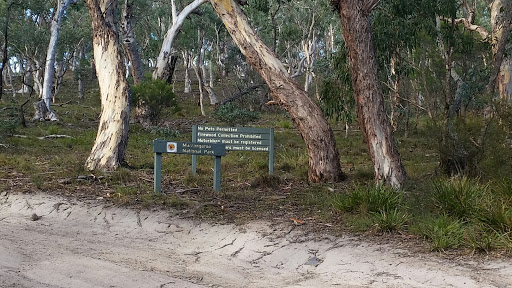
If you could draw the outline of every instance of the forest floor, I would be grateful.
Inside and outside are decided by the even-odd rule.
[[[352,235],[339,235],[335,237],[324,233],[313,233],[304,225],[296,225],[289,221],[252,221],[241,225],[227,224],[214,224],[181,217],[179,210],[139,209],[121,207],[93,197],[76,198],[36,193],[1,192],[0,202],[0,287],[251,287],[500,287],[512,287],[512,265],[508,259],[425,253],[409,245],[401,245],[399,241],[380,243]]]

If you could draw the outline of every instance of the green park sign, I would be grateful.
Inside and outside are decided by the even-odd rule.
[[[165,140],[157,139],[154,142],[155,163],[154,161],[154,190],[157,194],[161,192],[161,161],[163,153],[179,154],[202,155],[215,156],[214,165],[214,190],[218,192],[220,191],[221,175],[221,157],[226,155],[225,145],[221,144],[217,144],[186,142],[169,141]]]
[[[193,126],[192,138],[192,142],[210,144],[224,144],[226,151],[264,152],[269,153],[269,174],[273,174],[274,164],[274,130],[270,128],[232,127],[205,126],[199,125]],[[196,156],[192,155],[192,169],[194,174],[196,174]]]

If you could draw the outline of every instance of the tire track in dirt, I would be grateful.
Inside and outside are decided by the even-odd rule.
[[[299,229],[290,230],[290,226],[256,222],[241,226],[201,223],[171,217],[169,212],[137,211],[107,205],[97,200],[81,201],[40,194],[10,194],[2,193],[0,199],[0,287],[222,287],[462,287],[512,287],[512,262],[508,259],[480,263],[476,261],[452,262],[430,255],[418,255],[386,245],[375,245],[355,238],[306,235]],[[36,221],[30,219],[34,213],[42,218]]]

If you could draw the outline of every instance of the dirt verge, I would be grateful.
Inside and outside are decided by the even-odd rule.
[[[140,211],[116,207],[97,200],[78,200],[42,194],[13,194],[3,193],[0,198],[0,287],[236,287],[486,287],[512,287],[512,264],[509,259],[483,261],[469,260],[450,261],[431,255],[417,254],[405,249],[398,249],[390,245],[376,245],[351,237],[318,236],[305,233],[300,226],[280,224],[259,221],[241,226],[209,224],[180,219],[164,211]]]

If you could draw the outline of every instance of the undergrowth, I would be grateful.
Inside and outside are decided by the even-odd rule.
[[[176,114],[173,109],[160,111],[162,120],[187,122],[189,126],[157,125],[144,129],[139,125],[131,125],[125,160],[121,168],[112,172],[88,171],[83,167],[95,140],[100,108],[97,88],[92,87],[84,100],[75,99],[73,95],[61,95],[63,104],[53,107],[61,121],[56,123],[44,122],[28,122],[26,127],[22,127],[9,107],[17,107],[27,99],[16,99],[21,103],[0,102],[0,154],[0,192],[28,192],[39,191],[84,197],[102,198],[117,204],[153,208],[174,208],[197,218],[238,223],[254,219],[269,219],[273,221],[287,221],[291,218],[302,221],[307,228],[334,233],[342,231],[362,232],[374,235],[412,235],[426,242],[432,251],[447,251],[451,250],[487,253],[512,253],[512,180],[506,180],[512,168],[510,161],[512,153],[502,142],[492,140],[508,138],[496,123],[489,126],[489,135],[477,178],[458,177],[446,178],[438,174],[439,154],[434,134],[435,128],[428,120],[420,119],[408,137],[398,137],[398,146],[410,179],[408,183],[401,191],[374,184],[373,167],[361,134],[353,126],[346,137],[344,123],[332,123],[341,159],[341,165],[349,180],[339,184],[316,184],[307,182],[308,158],[306,146],[290,118],[280,110],[261,114],[225,113],[226,119],[202,118],[193,97],[177,96],[180,112]],[[268,153],[229,152],[222,160],[222,193],[213,192],[213,159],[207,156],[198,157],[197,174],[192,176],[190,155],[165,155],[162,160],[162,194],[153,193],[153,157],[152,144],[155,137],[183,141],[191,141],[191,124],[224,125],[215,121],[275,128],[275,152],[274,175],[268,175]],[[56,134],[69,136],[62,138],[44,138]],[[500,155],[488,156],[497,150]],[[207,107],[209,113],[214,107]],[[30,113],[25,111],[27,120]]]

